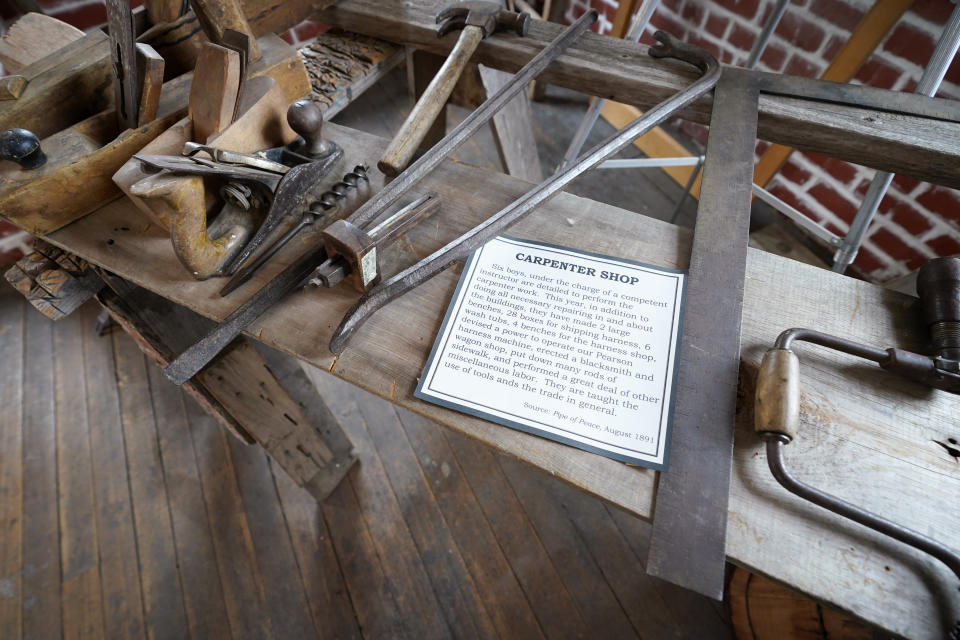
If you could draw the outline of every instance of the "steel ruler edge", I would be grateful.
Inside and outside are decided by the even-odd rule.
[[[718,600],[723,598],[726,550],[726,532],[740,353],[741,326],[759,99],[758,85],[749,75],[724,73],[716,86],[701,191],[693,239],[682,330],[668,472],[660,472],[655,502],[652,533],[647,562],[648,573]]]

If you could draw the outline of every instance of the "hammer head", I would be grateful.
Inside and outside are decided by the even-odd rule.
[[[505,9],[498,3],[480,0],[470,0],[459,2],[440,11],[436,17],[436,22],[440,25],[437,32],[439,38],[454,30],[460,30],[467,26],[476,26],[482,29],[484,39],[497,31],[511,30],[521,36],[526,34],[530,18],[529,14],[512,12]]]

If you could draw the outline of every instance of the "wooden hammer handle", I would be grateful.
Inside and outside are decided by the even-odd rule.
[[[378,162],[378,168],[387,176],[394,177],[405,169],[452,92],[463,70],[483,37],[483,31],[480,27],[469,25],[464,27],[456,44],[444,63],[412,110]]]
[[[800,407],[799,372],[799,362],[797,356],[791,351],[783,349],[770,349],[764,354],[758,374],[755,402],[755,431],[759,433],[778,433],[792,440],[798,434]]]

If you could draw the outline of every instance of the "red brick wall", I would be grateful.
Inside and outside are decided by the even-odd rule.
[[[960,254],[960,195],[958,191],[898,176],[884,199],[853,269],[873,281],[885,281],[917,269],[927,258]],[[757,67],[764,70],[813,77],[821,74],[874,1],[870,0],[792,0]],[[642,41],[652,43],[652,30],[661,29],[713,52],[722,62],[742,65],[774,4],[773,0],[662,0]],[[814,154],[797,152],[768,186],[777,195],[835,233],[844,235],[875,171]],[[954,6],[950,0],[917,0],[858,72],[855,82],[893,90],[912,91]],[[573,20],[590,3],[602,13],[598,28],[601,34],[610,30],[618,0],[570,0],[567,18]],[[960,100],[960,60],[952,65],[938,96]],[[703,143],[706,139],[706,127],[683,122],[682,129]],[[766,145],[758,144],[758,156]]]

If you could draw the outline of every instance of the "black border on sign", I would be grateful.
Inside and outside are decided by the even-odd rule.
[[[676,358],[680,344],[686,300],[686,278],[676,278],[674,305],[679,305],[678,323],[676,329],[677,341],[668,356],[667,369],[673,368],[670,398],[661,404],[660,420],[662,424],[664,410],[668,411],[666,427],[658,430],[658,437],[653,454],[638,450],[639,454],[655,456],[660,444],[659,437],[665,437],[663,462],[659,464],[644,458],[639,458],[614,452],[608,449],[591,445],[503,417],[441,398],[424,389],[436,373],[431,371],[436,357],[441,350],[448,324],[458,312],[463,303],[461,292],[473,276],[475,264],[486,245],[472,252],[466,263],[413,396],[425,401],[571,446],[623,462],[665,472],[669,465],[670,434],[672,430],[674,417],[673,407],[678,376]],[[565,251],[611,262],[617,265],[630,265],[665,275],[671,273],[686,276],[685,270],[656,266],[628,259],[623,259],[549,243],[525,240],[508,236],[500,236],[494,239],[509,243]],[[525,416],[515,416],[562,432],[567,430],[545,422],[541,422]],[[444,392],[442,395],[478,405],[475,400],[457,397]],[[598,442],[604,442],[577,432],[577,436]],[[501,413],[508,412],[492,407],[488,407]],[[617,445],[607,444],[621,449],[626,449]],[[664,379],[664,391],[667,383]],[[429,372],[430,376],[422,375]]]

